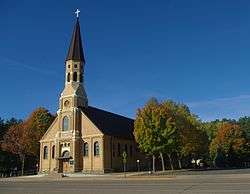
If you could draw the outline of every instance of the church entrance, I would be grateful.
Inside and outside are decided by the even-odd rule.
[[[61,161],[63,162],[63,166],[62,164],[63,168],[63,173],[67,173],[70,172],[70,168],[69,159]]]
[[[69,173],[70,171],[70,162],[69,162],[71,157],[70,156],[69,151],[64,151],[62,155],[63,156],[59,158],[59,172],[64,173]]]

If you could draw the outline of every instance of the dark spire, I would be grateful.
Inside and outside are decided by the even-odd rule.
[[[80,29],[79,19],[77,17],[77,20],[74,29],[70,45],[66,59],[66,61],[69,60],[78,60],[83,62],[84,63],[85,63],[85,59],[84,57],[82,43]]]

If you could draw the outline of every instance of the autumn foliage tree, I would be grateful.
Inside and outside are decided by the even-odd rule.
[[[2,145],[2,149],[11,153],[14,154],[18,155],[20,160],[22,164],[21,170],[23,175],[24,166],[25,156],[27,154],[26,149],[26,142],[24,130],[23,123],[19,123],[21,124],[16,124],[11,126],[8,130],[4,137]]]
[[[244,132],[240,126],[236,124],[225,122],[220,125],[220,126],[217,133],[215,138],[212,141],[210,145],[210,151],[211,159],[216,162],[217,158],[223,156],[225,161],[222,162],[224,163],[227,161],[229,165],[234,165],[234,162],[247,152],[246,147],[246,140]]]
[[[10,127],[4,136],[2,146],[3,149],[11,153],[18,155],[22,165],[21,170],[22,168],[22,175],[24,170],[24,165],[26,156],[31,156],[38,160],[39,156],[39,141],[54,119],[54,116],[49,113],[47,109],[41,108],[37,108],[39,109],[34,110],[31,114],[24,122],[13,125]]]
[[[33,155],[37,158],[39,158],[39,141],[43,135],[47,130],[53,121],[55,117],[49,113],[49,111],[44,108],[37,108],[37,109],[33,111],[29,117],[24,121],[23,126],[25,130],[24,131],[28,143],[26,149],[27,152]]]
[[[11,126],[18,124],[22,122],[22,120],[18,119],[20,120],[13,118],[7,120],[3,120],[5,119],[0,118],[0,140],[2,140],[4,135]]]

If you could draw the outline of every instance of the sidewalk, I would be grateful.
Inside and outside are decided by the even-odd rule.
[[[154,175],[148,176],[149,172],[126,172],[126,177],[124,173],[117,173],[97,174],[86,174],[82,173],[62,174],[43,174],[27,176],[23,176],[4,178],[0,178],[0,182],[3,181],[9,182],[18,181],[22,182],[23,181],[56,181],[71,180],[69,181],[78,180],[86,180],[84,181],[91,180],[89,181],[98,180],[138,180],[165,179],[174,178],[174,176],[162,176]]]

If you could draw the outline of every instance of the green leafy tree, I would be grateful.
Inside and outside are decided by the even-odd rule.
[[[155,156],[157,148],[156,149],[157,145],[158,133],[155,124],[158,106],[158,102],[155,98],[151,98],[142,109],[138,109],[134,126],[135,130],[134,131],[135,138],[138,144],[140,150],[149,155],[152,155],[152,168],[154,173],[155,171]]]
[[[202,125],[203,130],[205,131],[208,137],[210,143],[214,138],[215,138],[218,131],[218,129],[222,123],[222,121],[221,121],[217,119],[218,120],[208,122],[204,122]]]
[[[161,159],[162,165],[162,170],[165,171],[164,155],[167,154],[169,158],[172,171],[173,169],[173,165],[171,155],[174,152],[177,141],[177,131],[174,120],[174,116],[176,108],[176,104],[171,101],[166,101],[162,103],[158,103],[158,101],[153,98],[146,104],[144,108],[138,110],[138,111],[135,123],[135,137],[140,149],[146,153],[153,156],[153,171],[156,171],[154,166],[155,162],[155,155],[159,154]]]
[[[187,106],[182,104],[178,104],[170,100],[165,101],[160,103],[155,99],[151,99],[143,108],[138,110],[137,115],[135,122],[135,137],[140,149],[144,152],[148,154],[153,155],[153,171],[154,169],[154,163],[155,155],[160,155],[162,163],[162,169],[165,170],[164,155],[168,156],[172,171],[173,169],[172,157],[173,153],[177,153],[179,161],[179,165],[181,169],[181,157],[189,155],[194,155],[198,156],[204,154],[202,153],[207,153],[208,147],[208,138],[205,132],[201,128],[201,123],[196,116],[192,114]]]
[[[239,119],[237,123],[239,125],[246,135],[247,140],[250,141],[250,117],[243,117],[239,118]]]
[[[176,102],[169,100],[165,100],[167,101],[162,102],[161,107],[163,108],[161,108],[164,114],[162,116],[165,120],[165,125],[162,129],[161,134],[163,134],[162,142],[161,143],[163,147],[162,152],[167,155],[170,163],[171,168],[173,171],[174,167],[172,157],[173,153],[177,153],[181,146],[181,138],[180,140],[181,132],[181,122],[183,125],[183,123],[178,116],[178,111],[180,104],[174,103]]]
[[[169,159],[172,171],[174,169],[172,160],[171,156],[174,151],[175,151],[175,147],[177,146],[178,140],[177,130],[175,120],[175,116],[176,104],[172,101],[169,100],[159,104],[158,108],[156,124],[156,128],[158,132],[158,136],[156,148],[158,153],[160,154],[162,165],[162,169],[164,172],[165,168],[164,160],[164,156],[166,153]]]
[[[178,104],[177,107],[175,119],[177,130],[178,128],[179,139],[178,146],[176,147],[176,151],[178,158],[179,168],[182,168],[181,162],[182,158],[188,157],[188,156],[196,158],[200,157],[204,157],[208,152],[208,138],[206,134],[202,129],[202,125],[201,122],[196,115],[192,114],[187,106],[183,104]]]

